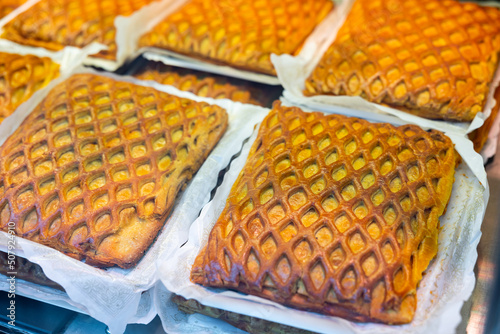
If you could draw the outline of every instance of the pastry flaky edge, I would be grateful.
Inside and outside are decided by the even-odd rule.
[[[500,58],[500,9],[473,3],[463,3],[453,0],[422,0],[416,5],[412,2],[400,0],[391,2],[384,1],[356,0],[337,36],[305,82],[304,96],[336,95],[360,96],[368,101],[384,105],[425,118],[464,122],[473,120],[476,114],[483,110]],[[408,11],[414,11],[422,15],[404,15]],[[387,25],[388,20],[399,27]],[[461,12],[463,17],[457,17],[456,12]]]
[[[224,108],[185,99],[146,87],[115,80],[108,77],[91,74],[76,74],[52,89],[45,99],[39,104],[0,148],[0,229],[6,231],[8,222],[14,222],[16,235],[42,244],[96,267],[110,267],[116,265],[123,268],[130,268],[139,261],[156,237],[174,206],[175,198],[200,167],[223,135],[228,125],[228,115]],[[127,129],[145,128],[159,118],[145,117],[127,127],[123,125],[113,132],[101,133],[102,125],[120,124],[130,112],[118,113],[119,105],[111,105],[115,123],[107,122],[110,118],[99,119],[91,124],[102,134],[92,138],[104,148],[92,155],[83,156],[79,152],[75,161],[55,167],[49,175],[33,177],[34,164],[47,159],[52,159],[62,151],[69,150],[80,152],[90,137],[76,137],[77,127],[81,130],[90,123],[75,126],[77,114],[89,113],[87,97],[72,94],[71,87],[75,88],[74,93],[91,86],[95,87],[109,85],[110,89],[106,91],[94,90],[90,96],[95,101],[107,93],[115,99],[110,104],[121,102],[129,103],[130,94],[120,100],[117,96],[127,91],[134,95],[135,106],[130,110],[137,115],[146,115],[151,108],[158,108],[158,114],[165,116],[199,110],[193,119],[186,115],[181,117],[182,122],[188,122],[195,126],[192,134],[186,134],[170,148],[155,151],[146,157],[153,165],[154,173],[145,176],[150,179],[154,175],[158,184],[153,194],[139,196],[120,202],[112,195],[125,181],[134,190],[146,178],[133,174],[141,159],[129,157],[132,145],[141,139],[145,142],[152,141],[157,134],[165,134],[156,130],[138,138],[122,140],[121,144],[127,158],[123,161],[114,165],[107,161],[118,147],[105,145],[104,136],[116,133],[124,139]],[[60,147],[26,163],[18,162],[17,156],[22,153],[26,156],[41,143],[53,147],[57,146],[51,142],[61,135],[71,133],[73,140]],[[42,181],[53,177],[60,186],[34,198],[19,210],[18,194],[27,189],[39,191]],[[97,174],[106,175],[107,183],[106,188],[89,189],[89,180]],[[47,206],[53,191],[59,202],[57,210],[48,217],[44,216],[42,206]],[[92,201],[89,208],[75,218],[70,212],[80,197],[87,207],[87,198]],[[78,181],[61,181],[64,175],[76,162],[79,166]],[[128,168],[131,177],[114,182],[111,173],[120,167]],[[91,209],[103,189],[109,193],[108,205]],[[96,171],[84,171],[84,164],[99,158],[106,162]],[[66,199],[70,184],[77,184],[84,193],[75,198]],[[160,163],[161,155],[171,154],[171,164],[161,172],[155,166]],[[27,168],[27,180],[9,184],[13,174]],[[112,217],[112,224],[102,229],[96,229],[97,221],[106,214]],[[49,129],[60,125],[64,119],[70,119],[70,128],[47,133]],[[49,230],[59,214],[64,219],[57,231],[52,234]],[[185,159],[179,157],[175,150],[187,146],[192,149]],[[148,196],[155,196],[154,208],[148,212],[144,207]],[[71,105],[69,113],[51,118],[52,112],[59,113],[62,106]],[[180,126],[177,122],[174,126],[164,125],[161,130],[169,133]],[[98,110],[106,110],[106,104],[96,104],[93,109],[96,116]],[[79,232],[82,221],[90,232],[81,236]],[[16,167],[7,172],[7,165],[16,163]],[[31,217],[31,212],[36,212],[36,220]],[[214,117],[212,123],[202,121]],[[172,110],[172,102],[179,104]],[[70,94],[75,100],[65,99]],[[156,96],[156,100],[151,103],[151,96]],[[80,102],[84,104],[82,108],[77,109]],[[199,122],[199,126],[193,123],[195,119]],[[182,127],[189,126],[181,122]],[[167,133],[167,144],[170,137]]]
[[[434,186],[440,197],[428,199],[426,205],[431,202],[438,207],[425,214],[419,209],[418,218],[419,224],[423,224],[421,229],[428,232],[423,236],[424,232],[419,232],[421,240],[420,244],[410,247],[412,261],[414,256],[420,262],[410,270],[411,283],[405,283],[403,292],[396,292],[393,287],[393,280],[382,284],[378,284],[379,276],[386,282],[389,274],[385,271],[389,266],[393,275],[397,273],[395,267],[402,265],[403,260],[411,261],[408,252],[404,260],[399,254],[392,266],[387,265],[382,274],[370,281],[371,286],[363,286],[352,295],[342,293],[339,282],[336,288],[330,269],[322,288],[317,291],[312,287],[311,278],[307,272],[312,270],[313,264],[317,261],[323,261],[323,265],[328,262],[326,252],[318,258],[317,244],[314,246],[313,255],[309,262],[303,266],[297,266],[297,260],[290,271],[287,283],[279,282],[279,274],[270,274],[270,270],[276,270],[282,261],[280,261],[274,257],[275,263],[270,265],[262,253],[262,247],[260,251],[260,272],[255,275],[243,262],[245,257],[251,258],[247,250],[243,249],[240,254],[235,254],[228,247],[234,247],[235,239],[231,241],[224,240],[224,235],[228,235],[228,226],[243,233],[244,237],[252,246],[244,246],[258,250],[263,241],[256,241],[247,239],[252,232],[243,230],[242,226],[249,226],[251,219],[255,218],[255,211],[250,211],[242,221],[238,218],[242,209],[238,201],[243,187],[241,181],[246,177],[255,177],[256,181],[260,176],[252,173],[253,170],[262,170],[253,164],[260,160],[268,161],[269,166],[276,166],[277,160],[270,160],[271,144],[284,137],[290,138],[293,134],[286,130],[287,123],[285,121],[290,121],[295,115],[304,120],[312,118],[312,122],[325,121],[332,118],[338,121],[336,131],[342,131],[343,123],[352,130],[352,125],[357,123],[363,126],[371,123],[359,119],[336,115],[327,116],[317,112],[308,114],[297,108],[282,107],[278,101],[272,110],[262,123],[258,136],[251,149],[246,163],[232,188],[223,211],[214,226],[209,236],[207,243],[197,256],[191,270],[190,280],[194,283],[210,287],[227,288],[254,295],[302,310],[311,311],[333,316],[338,316],[349,320],[363,322],[378,322],[390,324],[398,324],[409,323],[413,318],[416,308],[416,288],[422,278],[422,274],[427,268],[430,262],[437,254],[439,221],[439,217],[444,214],[450,197],[454,179],[455,167],[460,158],[456,152],[450,139],[438,131],[432,130],[426,132],[417,126],[413,125],[402,126],[397,128],[389,124],[382,124],[376,125],[385,132],[385,139],[399,130],[406,133],[416,133],[415,137],[422,136],[435,139],[435,149],[444,154],[446,161],[444,175],[438,183]],[[283,135],[269,142],[265,142],[264,138],[273,136],[277,129],[283,129]],[[295,238],[287,241],[296,245],[303,236],[299,230]],[[262,194],[262,190],[251,187],[246,189],[248,194]],[[285,232],[282,227],[289,223],[281,223],[276,223],[274,232]],[[384,235],[384,238],[396,238],[396,227],[390,236]],[[334,215],[339,215],[338,210],[334,210],[329,217],[333,222]],[[354,225],[361,226],[361,222],[354,217]],[[311,228],[317,229],[315,233],[320,229],[317,221]],[[385,204],[379,206],[378,215],[382,214],[382,206],[389,207]],[[288,257],[293,256],[292,250],[285,250]],[[285,247],[280,241],[276,253],[280,254],[279,247]],[[258,216],[262,219],[264,210],[272,210],[264,208]],[[276,122],[276,118],[286,118],[283,122]],[[267,187],[268,181],[263,182],[260,187]],[[287,200],[280,197],[277,201],[282,203]],[[265,281],[273,276],[271,285]],[[296,212],[287,210],[288,217]],[[320,141],[320,137],[315,137],[312,142]],[[331,138],[335,137],[335,131],[331,131]],[[252,184],[253,180],[246,179],[248,184]],[[335,185],[332,189],[337,193],[338,189]],[[318,201],[315,197],[312,201],[318,205]],[[265,235],[268,230],[264,230],[260,236]],[[263,225],[269,225],[268,221],[264,220]],[[330,283],[333,290],[327,291]],[[327,299],[334,295],[334,301]],[[404,225],[409,225],[410,218],[408,214],[408,222]],[[276,241],[280,236],[273,235]],[[343,236],[343,243],[348,236]],[[372,293],[379,294],[373,298]],[[260,148],[264,146],[264,154]],[[304,212],[304,206],[299,209]],[[281,218],[285,221],[291,218]],[[276,180],[281,179],[278,174]],[[276,192],[276,183],[273,184]],[[402,165],[406,171],[407,166]],[[367,189],[364,199],[366,201]],[[401,248],[396,252],[400,254]],[[367,225],[372,223],[362,222]],[[264,266],[266,272],[262,272]],[[299,226],[300,222],[294,225]],[[246,201],[246,196],[242,201]],[[406,144],[403,143],[400,148]],[[423,250],[421,254],[421,245]],[[417,182],[425,182],[421,180]],[[233,246],[229,246],[230,242]]]

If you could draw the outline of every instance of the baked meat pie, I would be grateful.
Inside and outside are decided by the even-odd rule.
[[[223,211],[210,234],[207,244],[196,258],[191,274],[191,281],[210,287],[227,288],[262,297],[292,307],[360,321],[372,321],[393,324],[409,323],[412,319],[417,305],[416,290],[423,272],[437,253],[439,218],[445,211],[451,193],[457,156],[451,140],[440,132],[433,130],[427,132],[414,125],[395,126],[342,116],[303,112],[297,108],[282,107],[278,102],[262,123],[245,165],[232,188]]]
[[[477,113],[483,110],[498,63],[500,47],[500,13],[498,9],[452,0],[396,0],[392,1],[372,0],[357,0],[335,40],[305,83],[304,95],[345,95],[360,96],[372,102],[383,104],[427,118],[463,121],[471,121]]]
[[[114,21],[117,16],[129,16],[142,7],[156,0],[89,0],[85,1],[73,0],[41,0],[9,22],[4,28],[2,37],[21,44],[38,47],[42,47],[52,50],[59,50],[66,46],[84,47],[95,41],[105,45],[109,49],[99,52],[95,57],[111,60],[116,59],[117,46],[115,40],[116,30]]]
[[[125,268],[133,266],[142,256],[164,224],[178,193],[199,168],[225,131],[227,124],[227,114],[223,108],[176,97],[153,89],[92,74],[77,74],[55,87],[0,148],[0,229],[7,230],[9,222],[14,222],[16,235],[49,246],[92,265],[103,267],[116,265]]]
[[[266,74],[275,75],[276,73],[270,59],[270,54],[297,54],[305,40],[333,7],[332,1],[326,0],[190,0],[185,5],[162,21],[150,32],[144,35],[140,40],[140,45],[160,48],[212,62]]]

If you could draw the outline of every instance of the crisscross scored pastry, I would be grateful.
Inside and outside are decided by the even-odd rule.
[[[223,99],[227,98],[238,102],[258,105],[262,105],[265,99],[262,93],[259,94],[259,90],[253,88],[252,83],[220,76],[164,65],[160,63],[154,63],[148,65],[144,70],[133,75],[142,80],[153,80],[166,85],[171,85],[181,90],[190,92],[203,97],[209,97],[217,99]]]
[[[270,59],[270,54],[294,54],[298,52],[307,37],[329,12],[333,6],[332,1],[328,0],[205,0],[190,0],[188,3],[162,21],[150,32],[141,37],[139,46],[151,46],[169,50],[182,54],[205,60],[261,73],[275,75],[275,71]]]
[[[452,0],[394,0],[390,1],[374,0],[357,0],[335,40],[305,83],[304,95],[345,95],[360,96],[372,102],[385,104],[426,118],[471,121],[477,113],[483,110],[498,62],[500,47],[500,11],[495,8],[484,7],[471,3],[462,3]]]
[[[27,0],[3,0],[0,4],[0,18],[4,17],[23,4]]]
[[[21,55],[5,53],[0,52],[0,123],[14,112],[19,105],[26,101],[38,90],[44,87],[59,75],[59,65],[53,62],[47,57],[40,58],[32,55]]]
[[[117,16],[128,16],[148,4],[157,0],[90,0],[86,1],[72,0],[41,0],[5,25],[2,37],[24,45],[42,47],[52,50],[59,50],[66,46],[84,47],[96,41],[109,47],[108,50],[104,50],[94,56],[101,58],[112,60],[116,59],[116,47],[115,38],[116,32],[114,20]]]
[[[414,125],[397,127],[387,124],[374,124],[360,119],[317,113],[306,113],[297,108],[286,108],[277,103],[263,122],[245,165],[232,188],[224,209],[210,234],[208,242],[196,259],[191,272],[192,282],[214,287],[224,287],[259,296],[290,306],[359,321],[373,321],[397,324],[411,322],[416,306],[416,289],[424,271],[437,251],[439,219],[446,208],[453,184],[456,154],[450,138],[435,130],[427,132]]]
[[[180,98],[149,88],[90,74],[78,74],[56,86],[0,148],[0,228],[5,231],[9,221],[14,222],[17,235],[51,247],[95,266],[111,266],[130,267],[137,262],[156,236],[172,207],[177,194],[198,169],[222,135],[227,125],[227,114],[223,108]]]

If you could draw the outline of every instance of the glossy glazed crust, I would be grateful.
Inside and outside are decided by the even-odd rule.
[[[0,99],[0,123],[14,112],[19,105],[26,101],[38,90],[46,86],[51,81],[59,76],[59,65],[53,62],[47,57],[40,58],[32,55],[21,55],[5,53],[0,52],[0,76],[3,80],[0,86],[0,94],[3,98]]]
[[[112,60],[116,59],[116,51],[114,19],[118,16],[128,16],[142,7],[156,0],[90,0],[86,1],[72,0],[42,0],[16,17],[5,26],[2,37],[21,44],[38,47],[42,47],[52,50],[60,50],[65,46],[83,47],[96,41],[109,47],[109,49],[99,52],[95,57]]]
[[[4,17],[23,4],[27,0],[2,0],[0,4],[0,18]]]
[[[172,51],[207,61],[271,75],[277,75],[270,60],[270,54],[294,54],[299,51],[306,38],[330,11],[333,7],[333,3],[328,0],[260,0],[256,1],[242,0],[192,0],[162,21],[150,32],[141,37],[139,44],[144,47],[155,47]]]
[[[161,63],[151,62],[140,71],[133,75],[142,80],[152,80],[167,85],[171,85],[181,90],[190,92],[203,97],[209,97],[217,99],[223,99],[227,98],[237,102],[253,104],[263,106],[270,106],[272,101],[268,96],[280,97],[280,90],[275,87],[269,87],[245,81],[207,73],[165,65]]]
[[[357,0],[335,40],[305,83],[304,95],[343,95],[360,96],[372,102],[383,104],[427,118],[463,121],[471,121],[477,113],[483,109],[492,79],[497,68],[500,48],[500,11],[495,8],[484,7],[471,3],[461,3],[455,0],[391,1]]]
[[[56,86],[0,148],[0,228],[6,231],[9,220],[15,222],[16,235],[44,244],[95,266],[104,267],[117,265],[124,268],[131,267],[140,259],[164,224],[173,206],[177,194],[199,168],[225,131],[227,124],[227,114],[222,108],[179,98],[153,89],[90,74],[78,74]]]
[[[382,322],[392,324],[408,323],[412,320],[416,306],[416,289],[424,271],[437,252],[439,217],[443,214],[451,193],[457,156],[450,139],[435,130],[427,132],[414,125],[397,127],[343,116],[304,112],[297,108],[282,107],[278,102],[262,124],[245,166],[232,188],[224,210],[212,230],[207,244],[197,257],[191,272],[191,281],[207,286],[227,288],[255,295],[297,308],[346,318],[350,320]]]

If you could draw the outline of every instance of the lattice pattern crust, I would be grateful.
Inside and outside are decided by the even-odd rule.
[[[170,50],[179,53],[213,62],[262,73],[275,75],[276,73],[270,59],[270,54],[294,54],[299,51],[304,41],[322,19],[326,16],[333,6],[332,2],[328,0],[192,0],[162,21],[150,32],[144,35],[140,41],[140,46],[151,46]]]
[[[5,25],[2,37],[21,44],[46,48],[52,50],[59,50],[66,46],[83,47],[97,41],[110,49],[102,51],[94,56],[111,60],[116,59],[116,51],[114,19],[118,16],[129,16],[142,7],[156,0],[88,0],[84,1],[76,0],[42,0]]]
[[[48,58],[41,58],[31,55],[21,55],[5,53],[0,53],[0,123],[14,112],[19,105],[26,101],[38,90],[44,87],[59,75],[59,66]]]
[[[9,220],[14,222],[17,235],[46,245],[93,265],[129,267],[137,262],[161,229],[178,193],[201,165],[224,132],[227,125],[227,114],[223,108],[176,97],[150,88],[89,74],[81,74],[73,76],[52,90],[0,149],[0,228],[6,231]]]
[[[224,210],[213,228],[206,246],[196,259],[191,275],[193,282],[208,286],[234,289],[295,307],[359,321],[374,321],[397,324],[411,322],[416,306],[416,287],[429,263],[437,251],[439,220],[447,205],[453,184],[456,154],[451,140],[436,130],[426,132],[414,125],[397,127],[387,124],[376,124],[355,118],[317,113],[306,113],[297,108],[282,107],[278,102],[262,124],[245,166],[233,186]]]
[[[360,96],[370,101],[383,104],[428,118],[464,121],[470,121],[484,107],[492,79],[497,68],[500,49],[500,11],[495,8],[484,7],[471,3],[463,3],[453,0],[357,0],[336,38],[306,82],[305,95],[345,95]]]

